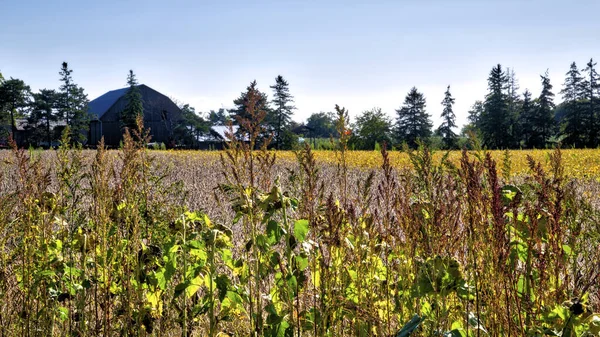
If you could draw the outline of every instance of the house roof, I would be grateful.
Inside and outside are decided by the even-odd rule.
[[[218,135],[222,140],[228,140],[227,133],[231,132],[229,126],[213,126],[212,125],[211,130],[212,131]],[[232,129],[233,133],[236,133],[239,127],[240,126],[234,125],[233,124]]]

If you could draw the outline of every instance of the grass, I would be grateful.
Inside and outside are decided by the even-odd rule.
[[[233,143],[225,152],[147,151],[147,138],[141,127],[125,137],[122,151],[89,151],[71,147],[66,133],[60,150],[39,152],[14,149],[1,153],[0,191],[0,336],[343,336],[522,336],[527,335],[596,336],[600,334],[600,222],[598,150],[579,150],[431,153],[426,147],[414,152],[348,152],[344,137],[333,151],[312,151],[309,147],[297,152],[249,151],[258,144]],[[252,141],[259,141],[261,113],[257,112],[243,126]],[[346,126],[343,109],[338,109],[338,129],[342,135]]]

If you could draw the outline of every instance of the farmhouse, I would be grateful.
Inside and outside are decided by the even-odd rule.
[[[125,96],[129,88],[121,89],[110,91],[99,97],[91,101],[88,106],[90,115],[89,145],[97,145],[103,135],[106,146],[113,147],[117,147],[122,139],[123,131],[121,127],[120,118],[121,113],[125,108],[127,104],[127,100]],[[170,144],[173,142],[174,130],[181,117],[181,110],[171,99],[155,90],[143,84],[136,86],[142,95],[144,122],[144,126],[150,129],[151,141],[159,143]]]

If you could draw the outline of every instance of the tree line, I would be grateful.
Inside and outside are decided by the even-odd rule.
[[[31,89],[23,80],[13,78],[5,79],[0,72],[0,144],[5,144],[9,134],[16,134],[20,120],[26,121],[22,127],[27,130],[28,143],[50,146],[60,137],[60,132],[64,126],[69,125],[72,131],[74,141],[79,142],[85,141],[89,127],[89,117],[87,112],[88,98],[83,88],[79,86],[73,81],[72,74],[73,70],[69,68],[68,63],[63,61],[59,73],[60,85],[58,89],[42,89],[34,93]],[[56,123],[60,121],[60,127],[56,127]]]
[[[558,145],[576,148],[597,148],[600,144],[600,83],[594,60],[590,59],[582,70],[573,62],[565,76],[564,83],[559,93],[564,100],[559,104],[555,104],[555,93],[547,71],[540,76],[541,91],[535,95],[526,88],[521,94],[514,69],[504,68],[499,64],[491,68],[487,81],[488,92],[484,98],[475,102],[468,112],[468,123],[458,131],[454,109],[455,100],[448,85],[441,103],[441,124],[434,130],[431,115],[427,111],[427,102],[424,94],[414,87],[405,96],[403,104],[396,110],[394,120],[378,107],[360,113],[351,125],[348,143],[351,148],[359,150],[373,150],[385,142],[398,147],[407,146],[413,149],[422,143],[445,149],[457,149],[467,146],[475,141],[489,149],[547,148]],[[305,123],[299,124],[287,119],[277,127],[288,127],[309,138],[322,138],[337,137],[335,129],[336,114],[332,112],[318,112],[309,116]],[[232,119],[246,117],[247,105],[245,99],[249,93],[258,91],[255,81],[235,102],[236,108],[230,111]],[[269,110],[266,94],[257,92],[262,97],[259,104],[262,109]],[[265,123],[270,130],[275,129],[267,116]],[[268,110],[278,116],[279,111]]]
[[[434,130],[424,94],[414,87],[407,93],[401,106],[395,110],[394,120],[379,107],[361,112],[351,124],[349,142],[350,148],[372,150],[383,143],[414,148],[423,142],[444,149],[459,149],[475,139],[488,149],[545,148],[557,145],[579,148],[597,148],[600,141],[600,83],[594,60],[590,59],[585,68],[579,68],[574,61],[566,74],[560,94],[563,100],[558,106],[554,102],[555,96],[548,72],[540,75],[542,90],[535,94],[526,89],[521,93],[514,70],[498,64],[491,69],[487,81],[488,92],[484,98],[475,102],[468,112],[468,123],[458,133],[454,108],[455,100],[448,85],[441,103],[441,125]],[[212,126],[234,124],[249,118],[250,111],[260,112],[265,137],[270,137],[272,146],[278,149],[290,149],[296,147],[300,136],[307,138],[337,138],[335,124],[336,116],[335,112],[320,112],[311,114],[303,124],[291,120],[296,109],[288,81],[279,74],[270,88],[273,93],[272,99],[258,89],[257,81],[253,81],[233,102],[233,108],[213,110],[207,113],[198,113],[188,104],[180,104],[182,117],[175,129],[178,145],[193,147],[203,135],[208,135]],[[0,125],[11,126],[2,128],[0,138],[17,129],[17,118],[26,118],[32,131],[29,136],[39,144],[50,143],[59,137],[50,125],[60,120],[71,127],[77,141],[84,142],[90,118],[87,112],[88,99],[83,89],[74,83],[68,64],[64,61],[59,73],[60,86],[58,90],[43,89],[34,94],[22,80],[0,78]],[[121,116],[124,128],[133,126],[137,114],[144,113],[135,75],[130,71],[127,82],[130,87],[126,95],[127,105]]]

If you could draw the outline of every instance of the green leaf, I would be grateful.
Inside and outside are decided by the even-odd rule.
[[[511,203],[515,200],[516,200],[517,196],[521,194],[521,190],[517,187],[513,185],[506,185],[501,188],[501,190],[502,200],[505,205],[509,205]]]
[[[307,256],[303,255],[296,255],[295,257],[297,265],[297,269],[300,271],[301,271],[305,270],[308,266],[309,263],[308,258]]]
[[[219,293],[219,300],[222,301],[224,299],[229,287],[230,287],[231,282],[227,275],[222,274],[216,277],[216,288],[218,289]]]
[[[185,290],[187,298],[191,298],[199,290],[203,283],[203,275],[199,275],[190,281]]]
[[[462,329],[454,329],[448,332],[444,333],[443,337],[465,337],[467,336],[465,330],[461,328]]]
[[[562,246],[563,250],[567,256],[571,256],[572,252],[572,250],[570,246],[566,244],[563,244]]]
[[[283,231],[279,223],[273,220],[270,220],[267,225],[266,232],[267,230],[268,241],[270,245],[273,245],[278,243],[280,239],[283,234]]]
[[[174,290],[174,297],[178,297],[184,292],[187,287],[189,283],[189,281],[185,281],[187,282],[184,282],[177,284]]]
[[[65,321],[69,318],[69,312],[68,308],[62,306],[58,308],[59,315],[59,319],[64,322]]]
[[[294,225],[294,235],[298,242],[302,243],[305,239],[309,229],[309,225],[308,220],[297,220]]]

